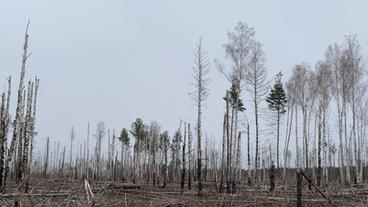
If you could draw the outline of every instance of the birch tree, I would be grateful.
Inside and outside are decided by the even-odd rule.
[[[324,154],[325,160],[327,162],[326,154],[327,136],[326,131],[327,133],[327,124],[328,116],[327,118],[329,104],[334,93],[333,86],[333,75],[331,69],[325,61],[319,61],[316,66],[316,79],[317,77],[316,83],[318,87],[317,95],[318,99],[318,112],[319,116],[318,129],[319,130],[318,135],[318,154],[317,177],[317,184],[319,185],[321,180],[322,160],[322,150]],[[324,174],[327,179],[327,175],[328,177],[328,172],[327,163],[324,163]]]

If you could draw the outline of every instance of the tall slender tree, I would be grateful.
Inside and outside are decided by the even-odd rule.
[[[255,182],[257,182],[259,177],[258,171],[260,163],[260,158],[259,145],[260,139],[259,124],[260,102],[263,101],[267,93],[268,89],[267,73],[265,67],[264,63],[265,63],[264,53],[262,49],[261,44],[255,41],[253,44],[253,50],[252,48],[250,67],[246,75],[247,85],[247,89],[251,95],[252,100],[254,109],[255,123],[256,148],[255,151]]]
[[[121,163],[120,176],[122,180],[124,180],[124,176],[123,178],[124,172],[124,158],[126,155],[125,151],[129,146],[129,134],[127,129],[125,128],[123,128],[118,139],[121,143]]]
[[[167,131],[165,131],[160,135],[160,139],[161,147],[163,150],[164,158],[163,173],[163,187],[166,187],[167,183],[167,178],[168,160],[167,154],[168,150],[168,146],[170,145],[169,135]]]
[[[282,73],[280,72],[276,75],[275,79],[275,83],[272,88],[270,93],[266,99],[267,104],[268,102],[268,107],[272,112],[273,110],[276,114],[277,122],[276,120],[277,126],[276,139],[277,143],[276,146],[277,150],[276,154],[277,166],[278,170],[280,166],[279,163],[280,161],[279,156],[279,152],[280,132],[280,116],[286,112],[286,105],[287,101],[286,96],[281,79],[282,77]]]
[[[137,118],[135,122],[132,124],[130,132],[133,136],[135,139],[134,149],[133,162],[133,180],[134,184],[136,182],[137,174],[137,168],[138,168],[142,167],[140,165],[141,161],[140,154],[143,149],[142,146],[147,135],[147,131],[145,129],[145,124],[144,124],[142,119],[138,118]]]
[[[193,93],[192,92],[194,102],[197,106],[197,153],[197,170],[198,190],[198,194],[202,193],[202,163],[202,151],[201,147],[202,137],[202,108],[205,101],[209,94],[209,90],[208,86],[209,82],[208,76],[209,70],[209,62],[207,58],[207,52],[203,48],[202,43],[202,39],[200,38],[195,52],[194,59],[193,76],[194,74],[194,83],[195,89]]]

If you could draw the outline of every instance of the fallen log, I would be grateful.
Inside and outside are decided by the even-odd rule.
[[[313,186],[316,190],[323,198],[327,200],[330,205],[335,206],[336,206],[329,197],[326,196],[313,182],[309,177],[305,175],[305,174],[302,170],[298,170],[297,174],[299,174],[299,175],[304,177],[308,182],[309,184]],[[300,190],[301,192],[301,187]]]
[[[141,189],[142,187],[141,185],[133,184],[115,184],[111,183],[107,186],[110,188],[115,189]]]
[[[21,197],[60,197],[66,196],[65,197],[72,195],[72,193],[38,193],[34,194],[20,193],[13,193],[11,194],[0,194],[0,198],[4,198]]]

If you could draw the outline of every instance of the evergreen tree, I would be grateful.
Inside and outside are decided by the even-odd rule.
[[[279,134],[280,128],[280,116],[286,112],[286,105],[287,101],[285,92],[283,88],[283,83],[282,85],[281,79],[283,74],[280,72],[276,75],[275,79],[275,83],[269,95],[266,99],[266,100],[268,104],[268,108],[272,111],[276,113],[277,119],[277,168],[279,168],[279,142],[280,132]]]
[[[125,128],[123,128],[118,139],[121,143],[121,170],[120,175],[123,180],[124,180],[123,178],[124,172],[123,174],[124,168],[124,158],[126,159],[127,152],[126,154],[126,152],[129,147],[130,143],[130,140],[128,130]]]
[[[166,131],[161,134],[160,135],[160,148],[163,152],[164,156],[163,175],[163,187],[166,187],[167,181],[167,168],[168,162],[167,155],[168,147],[170,144],[169,135],[167,131]]]
[[[139,172],[141,169],[140,170],[141,164],[141,159],[140,154],[143,149],[142,145],[143,145],[147,135],[147,131],[145,129],[145,124],[144,124],[142,119],[138,118],[137,118],[135,122],[132,124],[130,132],[134,137],[135,138],[134,151],[133,162],[134,168],[133,179],[133,183],[137,182],[136,181],[137,169],[138,166],[139,168]]]

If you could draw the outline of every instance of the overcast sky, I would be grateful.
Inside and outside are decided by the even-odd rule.
[[[194,124],[195,110],[188,93],[193,89],[191,85],[192,80],[193,52],[199,37],[204,37],[204,46],[209,52],[209,60],[217,58],[226,63],[223,46],[227,39],[227,32],[233,29],[237,22],[242,21],[255,28],[257,40],[261,42],[266,55],[266,64],[269,80],[281,69],[287,79],[292,66],[301,62],[307,62],[312,65],[323,56],[328,45],[343,40],[345,34],[356,33],[364,49],[368,47],[367,4],[363,1],[310,0],[306,1],[268,1],[264,0],[250,1],[207,1],[189,0],[182,1],[166,0],[127,1],[121,0],[112,1],[74,0],[51,1],[47,0],[0,0],[0,90],[5,89],[6,77],[11,74],[14,78],[13,88],[17,88],[19,76],[24,30],[28,19],[31,19],[29,48],[32,53],[27,66],[27,78],[38,76],[41,80],[36,128],[39,133],[37,141],[43,143],[46,136],[67,144],[70,128],[75,125],[78,140],[86,138],[87,121],[91,122],[94,131],[97,121],[105,121],[107,128],[119,130],[123,127],[129,127],[136,117],[140,117],[148,123],[155,120],[172,133],[179,125],[180,117]],[[221,136],[223,109],[223,97],[225,90],[229,85],[220,73],[214,69],[211,73],[210,95],[204,113],[204,131],[216,139]],[[253,111],[250,106],[246,106],[250,119]],[[243,94],[244,99],[249,99],[249,94]]]

